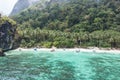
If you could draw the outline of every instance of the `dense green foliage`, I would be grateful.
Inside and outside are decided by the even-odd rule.
[[[7,21],[13,25],[11,26],[15,26],[16,24],[16,22],[15,21],[11,19],[6,16],[2,16],[0,13],[0,26],[6,22]]]
[[[41,10],[39,9],[40,7],[38,3],[36,6],[36,8],[32,8],[32,7],[20,13],[19,15],[13,16],[13,19],[17,21],[20,25],[18,28],[19,33],[21,36],[21,46],[24,47],[26,46],[29,47],[37,46],[48,47],[54,46],[59,47],[71,47],[80,46],[84,47],[88,46],[107,47],[120,47],[120,5],[120,1],[118,0],[70,0],[69,2],[62,4],[55,3],[53,4],[47,4],[46,8],[45,8]]]

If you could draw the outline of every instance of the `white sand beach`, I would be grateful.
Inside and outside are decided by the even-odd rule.
[[[107,49],[93,48],[87,48],[89,49],[83,48],[18,48],[14,50],[17,51],[29,51],[27,50],[32,51],[52,51],[50,52],[59,51],[70,51],[83,52],[88,52],[101,53],[107,53],[120,54],[120,50],[112,49]]]

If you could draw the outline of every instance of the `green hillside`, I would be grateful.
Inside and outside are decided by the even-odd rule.
[[[12,18],[16,21],[17,21],[19,25],[17,31],[18,29],[18,32],[21,37],[21,47],[33,47],[37,46],[42,47],[49,47],[53,46],[60,47],[79,47],[77,46],[86,47],[90,46],[105,47],[111,47],[120,48],[120,5],[120,1],[118,0],[74,0],[69,0],[69,2],[66,0],[61,0],[60,5],[58,2],[50,3],[46,3],[47,6],[41,8],[40,4],[34,5],[34,6],[30,8],[25,10],[18,15],[13,16]]]

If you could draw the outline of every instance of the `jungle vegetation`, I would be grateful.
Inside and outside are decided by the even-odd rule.
[[[49,3],[45,8],[41,9],[39,4],[35,5],[34,6],[23,11],[19,14],[11,17],[18,23],[18,25],[17,30],[20,37],[20,46],[23,47],[37,47],[35,46],[42,47],[50,47],[54,46],[59,48],[62,47],[62,48],[65,47],[69,48],[74,47],[88,47],[90,46],[103,47],[120,48],[120,4],[120,0],[69,0],[69,2],[58,4],[60,3],[55,3],[53,4]]]

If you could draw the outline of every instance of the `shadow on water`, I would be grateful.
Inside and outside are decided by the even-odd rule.
[[[109,56],[95,57],[90,58],[89,62],[91,67],[92,67],[93,76],[91,76],[91,79],[94,80],[120,80],[120,56],[118,55],[119,56],[114,57],[116,56]]]
[[[52,58],[53,55],[51,55],[45,56],[41,54],[42,55],[35,56],[32,54],[21,54],[23,55],[12,56],[8,56],[4,58],[0,58],[0,59],[2,63],[0,63],[0,79],[3,80],[75,80],[75,76],[74,78],[75,72],[74,67],[71,62],[58,60],[52,60],[53,56]]]

